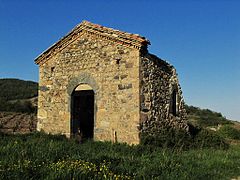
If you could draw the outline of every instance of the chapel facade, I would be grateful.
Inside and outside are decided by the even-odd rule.
[[[138,144],[140,140],[139,134],[151,128],[157,123],[167,124],[175,128],[187,129],[186,119],[186,115],[182,93],[178,80],[175,68],[167,62],[148,52],[147,47],[151,43],[145,38],[136,34],[132,34],[116,30],[91,23],[87,21],[83,21],[65,36],[41,54],[35,59],[35,63],[39,65],[39,87],[38,110],[38,120],[37,129],[54,134],[64,134],[68,137],[73,136],[80,132],[83,138],[103,141],[124,142],[131,144]]]

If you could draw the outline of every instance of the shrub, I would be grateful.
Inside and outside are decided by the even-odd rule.
[[[222,126],[217,132],[219,135],[225,138],[240,140],[240,130],[236,129],[233,127],[229,125],[224,125],[226,126]]]
[[[146,145],[154,146],[164,148],[183,149],[187,148],[189,145],[190,140],[191,142],[191,136],[183,130],[174,129],[170,127],[164,127],[166,128],[161,128],[154,132],[155,133],[145,132],[141,133],[140,138],[140,140],[141,144]]]
[[[140,140],[141,138],[141,144],[165,148],[171,148],[177,150],[188,149],[195,148],[193,149],[212,148],[224,148],[222,149],[228,148],[228,144],[225,142],[224,138],[218,135],[217,133],[208,131],[208,130],[199,127],[195,127],[191,125],[190,127],[190,131],[189,133],[183,130],[177,129],[176,129],[169,127],[161,128],[154,131],[156,132],[151,133],[147,132],[141,133]]]
[[[230,146],[226,143],[225,139],[220,136],[215,132],[210,131],[205,129],[201,129],[196,135],[197,136],[193,137],[192,146],[195,148],[220,148],[225,149],[229,147]]]

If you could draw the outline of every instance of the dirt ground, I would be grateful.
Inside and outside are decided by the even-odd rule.
[[[0,112],[0,132],[7,133],[27,133],[31,132],[36,131],[37,118],[35,114],[18,113],[12,112]]]

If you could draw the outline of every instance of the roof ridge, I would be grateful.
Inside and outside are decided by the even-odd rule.
[[[95,28],[96,31],[96,29],[100,30],[101,29],[102,31],[107,30],[105,31],[110,31],[112,34],[113,32],[123,35],[127,35],[133,38],[133,39],[138,38],[139,38],[138,40],[142,42],[148,41],[147,42],[149,44],[150,44],[149,40],[146,39],[145,37],[141,36],[138,34],[129,33],[124,31],[119,30],[112,28],[107,27],[97,24],[92,23],[88,21],[84,20],[84,22],[83,20],[81,24],[80,22],[80,25],[85,26],[92,28]]]
[[[106,39],[121,43],[121,44],[135,48],[140,49],[144,46],[145,48],[151,42],[144,37],[138,34],[134,34],[110,28],[97,24],[95,24],[85,20],[82,21],[82,22],[77,25],[69,32],[58,41],[55,43],[42,53],[36,58],[35,59],[35,63],[38,64],[42,62],[43,60],[48,59],[52,56],[53,52],[54,54],[56,53],[66,46],[71,42],[76,39],[76,38],[80,32],[84,31],[88,33],[93,34]]]

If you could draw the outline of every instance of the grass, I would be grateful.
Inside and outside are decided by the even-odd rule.
[[[1,134],[0,147],[0,179],[155,179],[228,179],[240,176],[240,145],[232,146],[226,150],[207,149],[207,148],[183,151],[180,151],[149,146],[129,146],[125,144],[113,144],[109,142],[87,142],[79,144],[62,136],[47,135],[42,133],[33,133],[35,134],[17,135],[9,135]]]
[[[218,134],[223,137],[226,138],[231,139],[240,140],[240,130],[233,127],[234,126],[227,125],[222,126],[218,131]]]

